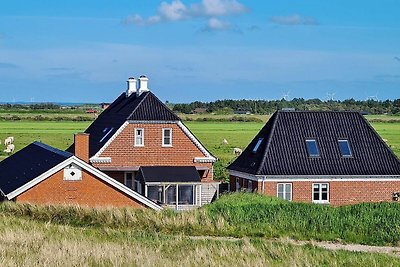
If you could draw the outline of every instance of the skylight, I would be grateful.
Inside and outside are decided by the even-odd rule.
[[[320,156],[320,152],[316,141],[315,139],[308,139],[306,140],[307,150],[310,157],[318,157]]]
[[[253,153],[257,153],[258,150],[264,139],[265,138],[259,138],[254,148],[253,149],[252,153],[253,151]]]
[[[114,128],[111,128],[103,137],[100,141],[100,143],[103,142],[106,137],[112,132]],[[102,131],[105,132],[105,130],[109,129],[107,128],[104,130]]]
[[[349,143],[347,139],[340,139],[342,140],[338,140],[340,150],[343,157],[350,157],[352,156],[352,152],[350,148]]]

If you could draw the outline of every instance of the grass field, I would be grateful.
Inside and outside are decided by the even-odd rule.
[[[121,209],[90,209],[79,207],[34,206],[9,203],[0,204],[0,266],[169,266],[400,266],[399,258],[384,254],[324,250],[311,245],[297,245],[292,243],[285,237],[316,238],[331,240],[372,240],[368,233],[373,233],[378,238],[391,242],[388,237],[398,238],[398,227],[387,234],[382,226],[399,219],[400,213],[392,207],[392,216],[379,216],[388,210],[377,205],[359,205],[351,209],[338,209],[316,205],[291,203],[253,194],[235,194],[226,196],[214,203],[201,209],[183,213],[175,213],[168,211],[159,213],[149,210]],[[303,217],[311,217],[309,227]],[[245,236],[234,239],[229,236]],[[363,230],[363,235],[357,236]]]
[[[243,122],[205,122],[189,121],[185,123],[208,149],[221,160],[216,165],[216,177],[222,176],[226,175],[224,168],[228,163],[234,159],[233,150],[234,147],[245,148],[251,140],[263,126],[265,123]],[[0,121],[0,140],[4,140],[8,136],[14,136],[16,141],[16,150],[19,150],[33,141],[38,140],[61,149],[66,149],[73,141],[73,134],[82,131],[88,127],[91,122],[77,122],[63,121],[59,122],[47,121],[25,121]],[[396,154],[400,156],[400,122],[372,122],[373,126],[378,132],[388,143]],[[387,120],[389,116],[384,116],[380,117],[374,116],[370,120]],[[225,146],[221,145],[221,141],[225,138],[229,141],[229,145]],[[5,153],[0,151],[0,160],[6,157]]]

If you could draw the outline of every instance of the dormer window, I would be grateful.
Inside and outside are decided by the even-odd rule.
[[[135,147],[143,147],[144,145],[144,129],[142,128],[136,128],[135,131]]]
[[[172,145],[172,129],[170,128],[164,128],[162,132],[162,146],[165,147],[171,147]]]
[[[320,157],[320,153],[316,139],[307,139],[306,142],[307,150],[310,157]]]
[[[349,143],[350,142],[346,139],[342,139],[338,140],[340,151],[342,155],[342,157],[352,157],[352,152]]]

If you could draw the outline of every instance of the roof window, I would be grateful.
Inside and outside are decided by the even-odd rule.
[[[258,150],[262,143],[264,139],[265,138],[259,138],[257,142],[252,151],[252,153],[257,153]]]
[[[350,142],[346,139],[341,139],[339,140],[338,140],[340,151],[343,157],[352,157],[352,152],[349,143]]]
[[[319,157],[320,155],[320,153],[317,142],[315,139],[307,139],[306,142],[307,150],[310,157]]]

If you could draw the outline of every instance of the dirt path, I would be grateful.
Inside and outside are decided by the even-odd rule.
[[[356,252],[377,253],[386,254],[400,258],[400,247],[377,246],[373,246],[356,244],[345,244],[332,242],[320,241],[300,241],[287,238],[282,238],[280,239],[267,239],[271,241],[271,242],[286,243],[299,246],[310,245],[321,248],[334,251],[339,250],[343,250],[347,251]],[[199,236],[191,236],[188,238],[195,240],[205,240],[224,241],[228,241],[235,242],[243,240],[242,238],[226,237]]]

